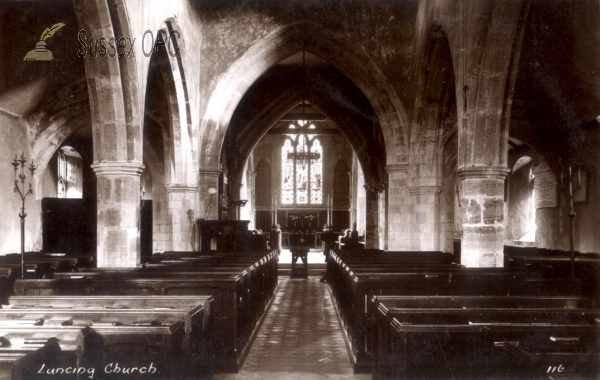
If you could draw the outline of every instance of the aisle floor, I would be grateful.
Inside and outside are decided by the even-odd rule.
[[[370,379],[371,375],[354,375],[337,316],[325,283],[319,282],[319,277],[298,278],[280,277],[277,295],[262,325],[241,371],[237,374],[215,374],[215,380],[261,379],[357,379],[362,380]]]

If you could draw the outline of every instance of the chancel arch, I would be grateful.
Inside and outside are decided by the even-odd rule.
[[[344,143],[349,145],[363,167],[365,182],[370,184],[381,183],[384,179],[386,156],[386,149],[382,132],[377,115],[365,95],[342,73],[330,64],[313,54],[305,53],[310,63],[304,70],[300,64],[302,52],[298,52],[266,72],[245,94],[233,115],[226,134],[222,153],[227,166],[230,182],[234,183],[239,182],[239,175],[246,159],[256,147],[261,138],[268,134],[276,133],[283,136],[291,123],[301,123],[303,119],[310,121],[314,113],[320,119],[325,119],[327,127],[320,121],[314,123],[319,130],[315,136],[319,136],[324,128],[328,128],[326,137],[346,140]],[[333,194],[333,177],[323,175],[323,186],[329,188],[320,193],[319,207],[324,210],[326,197]],[[324,155],[328,155],[327,150],[336,146],[333,140],[319,142]],[[323,173],[333,172],[336,161],[324,162]],[[346,228],[351,227],[349,220],[349,205],[340,211],[347,215],[343,218]],[[289,140],[289,148],[293,150],[296,142],[304,139],[295,135]],[[368,242],[379,245],[378,236],[373,234]],[[372,220],[371,231],[375,231],[380,220]],[[305,108],[309,108],[309,116],[302,116],[303,103]],[[377,209],[380,205],[376,202],[371,204],[370,210]],[[285,143],[282,139],[277,147],[279,152]],[[266,91],[270,92],[270,97],[258,96]],[[285,204],[279,196],[278,206]],[[320,138],[309,137],[311,141],[319,141]],[[350,162],[351,156],[343,158]],[[306,136],[312,136],[309,129]],[[281,156],[277,160],[282,161]],[[303,80],[305,74],[307,79]]]
[[[224,137],[234,112],[241,99],[255,81],[278,62],[304,50],[322,58],[342,72],[360,89],[371,104],[379,121],[386,143],[399,147],[398,156],[386,157],[391,162],[405,162],[405,148],[408,142],[407,131],[408,119],[401,102],[388,80],[374,63],[360,50],[334,33],[315,24],[304,22],[298,22],[278,29],[256,43],[234,62],[217,84],[208,102],[200,127],[202,139],[200,143],[202,155],[200,164],[208,168],[218,167],[219,153],[215,148],[224,145],[220,142]]]

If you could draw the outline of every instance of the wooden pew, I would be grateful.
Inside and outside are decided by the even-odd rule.
[[[129,271],[125,270],[112,270],[91,272],[67,273],[55,273],[54,278],[64,280],[70,279],[76,282],[89,280],[116,281],[126,281],[134,279],[181,280],[203,280],[212,279],[217,280],[230,277],[236,277],[238,281],[238,288],[235,292],[238,301],[230,316],[236,318],[235,329],[236,346],[238,349],[246,346],[257,323],[260,316],[264,310],[259,307],[264,303],[256,299],[257,295],[253,289],[259,286],[257,278],[251,277],[250,272],[242,267],[233,268],[222,268],[217,272],[205,268],[194,272],[169,272],[138,270]],[[219,319],[224,317],[225,313],[223,304],[220,309],[215,311],[215,318]]]
[[[371,300],[373,307],[371,310],[377,310],[380,303],[389,308],[460,308],[482,307],[495,308],[549,308],[578,309],[593,308],[594,302],[590,299],[574,296],[484,296],[464,296],[460,295],[446,296],[374,296]],[[370,316],[374,315],[370,312]]]
[[[5,380],[20,380],[39,379],[43,377],[36,373],[43,365],[56,367],[61,364],[61,349],[57,339],[52,339],[40,346],[36,344],[26,344],[16,347],[7,346],[0,347],[0,379]]]
[[[559,280],[549,283],[543,279],[532,279],[523,274],[519,275],[504,273],[493,273],[487,274],[484,270],[477,273],[432,273],[428,274],[414,273],[402,273],[355,276],[351,283],[349,292],[351,296],[342,309],[341,313],[356,356],[357,365],[360,372],[365,365],[368,372],[369,360],[364,356],[366,351],[365,340],[369,332],[367,320],[369,301],[375,295],[411,294],[416,295],[429,295],[433,294],[448,295],[516,295],[571,294],[572,292],[564,282]]]
[[[541,300],[531,297],[389,297],[374,297],[372,301],[376,306],[375,324],[372,337],[373,346],[373,375],[375,379],[390,378],[397,376],[411,376],[418,365],[411,369],[409,361],[417,361],[422,365],[436,367],[436,363],[423,364],[422,359],[409,357],[407,352],[394,352],[400,342],[390,338],[400,331],[407,334],[411,332],[413,338],[422,340],[433,351],[440,350],[443,344],[446,350],[457,351],[452,345],[458,344],[460,355],[440,351],[442,355],[453,356],[448,366],[454,368],[450,371],[464,371],[459,376],[474,377],[483,376],[483,373],[471,373],[467,365],[458,362],[468,360],[471,366],[476,367],[477,355],[481,355],[481,361],[497,370],[508,363],[506,356],[493,351],[493,343],[499,339],[516,339],[515,335],[488,334],[482,337],[480,328],[494,328],[500,326],[509,330],[511,326],[528,326],[536,331],[538,327],[547,328],[563,325],[582,325],[594,328],[598,315],[598,310],[581,309],[576,306],[589,306],[592,301],[584,299],[557,297],[550,297]],[[438,372],[422,373],[413,376],[439,376],[443,373],[447,376],[443,369],[437,368]],[[485,373],[486,376],[501,377],[508,374],[494,373]],[[521,330],[521,339],[530,337],[525,330]],[[554,308],[548,309],[544,302],[553,304]],[[393,361],[399,361],[402,365],[396,366]],[[407,340],[407,335],[402,335],[403,342]],[[539,342],[534,339],[530,339],[535,345]],[[421,309],[424,304],[429,309]],[[401,309],[393,306],[401,306],[406,307]],[[426,354],[424,348],[420,354]],[[440,339],[437,334],[444,335]],[[439,341],[437,346],[434,338]],[[600,333],[596,328],[596,334]]]
[[[243,257],[230,254],[195,257],[189,257],[185,263],[177,257],[172,257],[149,264],[144,268],[135,268],[123,270],[94,269],[90,272],[53,274],[57,278],[36,283],[19,280],[16,286],[18,294],[39,295],[80,295],[91,294],[119,295],[123,293],[130,295],[174,295],[178,294],[199,295],[213,295],[215,299],[213,318],[215,334],[219,339],[215,344],[218,370],[237,371],[249,349],[249,340],[274,293],[277,286],[277,257],[271,250],[259,252],[245,252]],[[194,271],[183,274],[183,270]],[[187,255],[183,254],[179,258],[184,259]]]
[[[542,347],[529,348],[521,342],[499,342],[496,346],[501,348],[511,354],[514,359],[510,364],[511,367],[516,369],[517,376],[521,378],[531,378],[532,374],[548,373],[566,376],[575,376],[583,378],[597,378],[599,374],[600,352],[592,352],[585,350],[579,344],[547,346]],[[578,338],[574,339],[578,344]]]
[[[332,252],[329,285],[354,354],[355,372],[370,372],[370,361],[367,355],[368,347],[365,342],[369,333],[368,315],[369,301],[373,295],[550,295],[575,295],[580,293],[580,283],[575,280],[558,278],[546,279],[539,275],[528,271],[520,272],[509,271],[503,268],[479,269],[458,268],[447,262],[436,262],[435,255],[423,255],[424,259],[414,254],[409,262],[392,263],[382,254],[377,254],[375,264],[362,264],[357,255],[353,258],[345,259],[351,255],[344,253]],[[377,268],[377,262],[383,263],[381,273]]]
[[[186,377],[187,375],[181,361],[183,356],[181,350],[184,333],[184,322],[177,322],[166,326],[117,326],[96,324],[91,327],[85,326],[54,326],[14,324],[0,326],[0,332],[3,342],[7,342],[12,346],[20,346],[24,342],[45,342],[51,339],[57,339],[64,356],[60,359],[72,368],[80,367],[96,373],[107,372],[114,373],[117,369],[117,364],[121,372],[125,368],[144,367],[148,370],[157,372],[153,378],[168,379]],[[46,367],[38,370],[44,372],[52,369]]]
[[[207,368],[201,351],[203,332],[203,306],[194,304],[178,309],[94,309],[90,308],[80,309],[35,308],[13,309],[0,309],[0,327],[9,326],[24,320],[28,321],[33,320],[40,321],[44,325],[60,325],[95,326],[99,324],[131,326],[156,326],[169,325],[184,322],[184,337],[178,350],[184,359],[180,364],[184,367],[191,368],[191,364],[197,365],[196,370]]]
[[[117,298],[108,296],[13,296],[8,298],[8,305],[3,305],[4,310],[0,310],[0,319],[4,312],[22,312],[26,313],[39,312],[41,307],[43,313],[56,316],[83,315],[83,317],[92,317],[97,322],[102,318],[112,321],[111,317],[116,317],[123,323],[134,320],[138,312],[148,316],[160,318],[157,314],[180,315],[185,324],[186,338],[183,343],[184,349],[190,351],[191,360],[198,362],[195,368],[199,374],[212,374],[212,363],[215,359],[212,349],[212,335],[213,325],[211,311],[214,307],[214,298],[210,296],[121,296]],[[198,306],[192,308],[192,305],[199,305],[203,308],[202,321],[199,320]],[[110,317],[106,317],[103,313],[110,313]],[[76,319],[72,323],[83,322]]]
[[[132,279],[202,279],[213,278],[217,279],[225,277],[238,276],[240,280],[240,288],[236,291],[240,299],[236,312],[238,333],[238,346],[243,347],[248,343],[250,337],[272,294],[268,292],[268,297],[260,291],[263,287],[262,277],[252,266],[247,268],[231,266],[233,267],[203,268],[197,269],[193,272],[168,272],[140,269],[130,271],[124,270],[112,270],[89,272],[67,273],[54,273],[54,279],[71,279],[75,281],[103,279],[123,280]]]
[[[549,340],[552,335],[565,334],[582,339],[596,340],[600,337],[597,326],[589,325],[538,325],[514,323],[510,325],[499,326],[455,325],[439,324],[411,325],[401,324],[394,318],[386,332],[381,335],[389,338],[389,344],[382,354],[382,366],[375,369],[374,379],[441,378],[465,378],[480,379],[517,378],[517,370],[511,368],[509,354],[497,350],[493,343],[509,339],[513,341],[524,341],[534,339],[538,341]],[[547,374],[530,374],[526,379],[539,378],[546,378]],[[488,332],[495,331],[494,335]]]
[[[212,295],[215,300],[213,319],[214,327],[214,336],[219,336],[214,341],[214,347],[217,360],[215,366],[217,371],[238,371],[243,360],[241,354],[246,347],[240,345],[243,341],[238,324],[238,312],[241,306],[241,278],[237,276],[223,276],[206,274],[192,279],[164,278],[132,278],[107,280],[85,279],[72,279],[16,280],[15,285],[15,292],[19,295],[118,295],[124,294],[131,295]]]

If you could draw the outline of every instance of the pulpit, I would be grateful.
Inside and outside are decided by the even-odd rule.
[[[219,253],[238,252],[243,252],[247,251],[247,237],[249,221],[233,220],[208,220],[198,219],[197,222],[200,232],[201,242],[201,253],[208,253],[215,252]]]

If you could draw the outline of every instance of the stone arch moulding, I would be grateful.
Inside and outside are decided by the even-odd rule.
[[[135,162],[141,165],[143,145],[142,140],[142,127],[140,111],[141,100],[138,94],[138,81],[136,63],[130,59],[97,59],[86,54],[84,59],[86,76],[88,87],[92,120],[94,152],[94,162]],[[79,27],[86,30],[89,36],[132,35],[127,9],[124,3],[113,0],[94,0],[85,2],[75,2],[74,5]]]
[[[158,66],[157,70],[161,72],[165,85],[164,89],[167,100],[167,108],[169,112],[168,138],[164,140],[165,159],[171,161],[166,164],[165,180],[169,183],[195,186],[197,182],[198,159],[197,154],[198,145],[196,124],[194,120],[193,101],[192,97],[193,87],[186,79],[186,73],[190,71],[184,42],[177,21],[174,17],[170,17],[164,22],[159,30],[163,36],[173,35],[170,45],[161,47],[157,56],[152,54],[150,60]],[[167,49],[178,53],[172,56]],[[151,75],[150,69],[146,74]]]
[[[172,50],[179,52],[174,56],[168,54],[171,74],[174,81],[180,117],[179,123],[180,131],[180,136],[185,136],[189,142],[186,145],[186,155],[188,151],[190,156],[186,158],[185,166],[184,181],[190,184],[195,184],[197,180],[198,162],[198,135],[197,120],[194,104],[195,97],[194,86],[188,79],[188,73],[192,72],[190,63],[182,30],[175,16],[171,16],[165,22],[167,35],[174,35],[171,39],[173,45]]]
[[[425,41],[421,43],[418,63],[415,68],[415,76],[418,88],[416,96],[412,127],[410,164],[412,185],[439,185],[441,173],[441,158],[445,141],[450,136],[444,125],[444,120],[452,111],[451,107],[456,107],[456,101],[452,101],[456,86],[454,78],[454,64],[449,39],[441,23],[434,19],[430,22],[428,30],[424,37]],[[432,137],[428,130],[435,129],[435,133]],[[428,181],[423,180],[422,176],[429,176]],[[454,123],[450,130],[456,128]],[[421,148],[427,147],[426,152]]]
[[[202,165],[207,168],[212,167],[219,167],[220,152],[227,127],[236,108],[243,96],[252,84],[266,71],[278,62],[300,51],[305,50],[328,61],[356,84],[370,102],[380,122],[386,145],[396,147],[388,150],[388,163],[405,163],[408,143],[408,117],[400,99],[388,79],[362,49],[321,26],[307,22],[298,22],[279,28],[250,47],[223,75],[212,92],[200,126],[201,136],[200,148]],[[399,156],[390,156],[391,152],[401,152]]]

